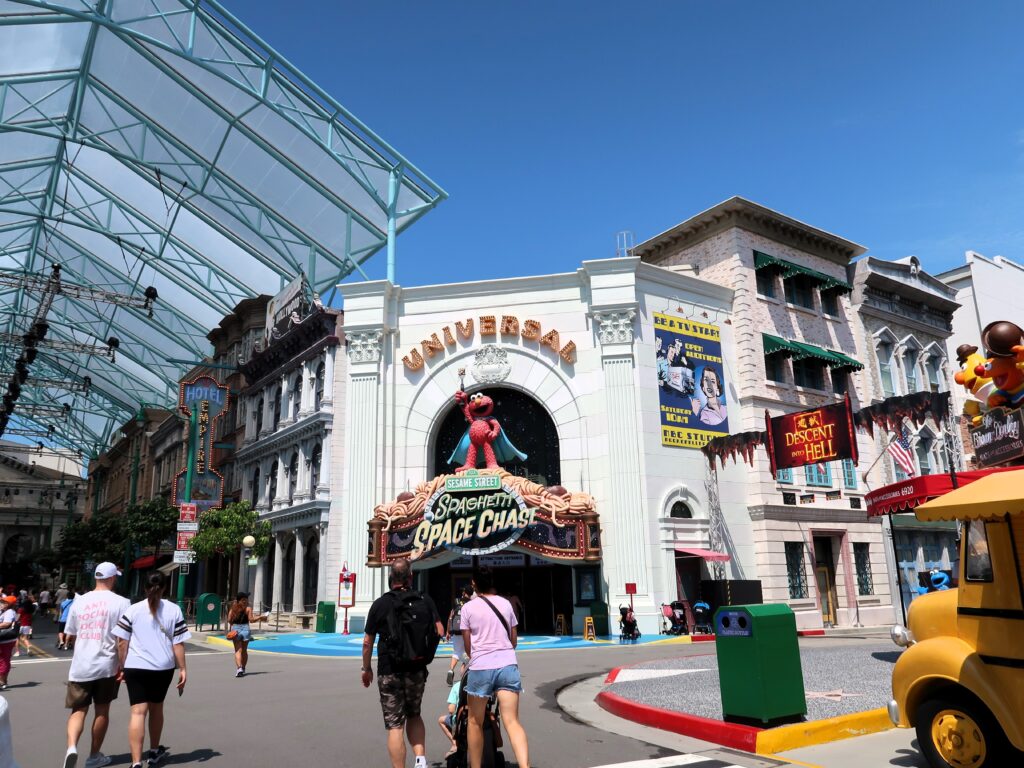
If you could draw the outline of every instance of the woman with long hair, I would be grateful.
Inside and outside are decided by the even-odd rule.
[[[0,692],[8,689],[8,678],[11,668],[11,657],[18,639],[16,636],[9,640],[0,641]],[[8,630],[19,625],[18,615],[15,609],[18,600],[16,596],[9,594],[0,599],[0,630]]]
[[[234,645],[234,658],[236,666],[236,677],[241,677],[245,675],[248,659],[248,644],[252,639],[250,622],[264,620],[268,618],[266,614],[254,616],[249,600],[249,592],[240,591],[229,607],[228,614],[229,631],[228,635]]]
[[[456,667],[461,660],[465,650],[461,632],[461,610],[466,603],[473,598],[473,589],[471,584],[465,584],[460,589],[448,618],[448,637],[452,645],[452,651],[450,665],[446,677],[446,683],[450,686],[454,685]]]
[[[148,766],[157,766],[167,758],[169,750],[160,743],[164,722],[163,706],[167,691],[173,678],[174,668],[178,669],[178,696],[183,694],[187,678],[184,642],[191,637],[180,608],[163,597],[166,587],[166,578],[161,572],[151,572],[145,581],[146,599],[132,605],[119,621],[113,633],[118,638],[119,664],[118,679],[125,681],[131,707],[129,738],[132,768],[142,768],[146,721],[148,716],[151,749],[144,755]]]

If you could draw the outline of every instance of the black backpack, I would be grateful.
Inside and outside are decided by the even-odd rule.
[[[426,599],[418,591],[391,591],[392,607],[388,617],[389,648],[394,662],[399,668],[408,670],[426,666],[433,660],[440,640],[436,630],[434,612]]]

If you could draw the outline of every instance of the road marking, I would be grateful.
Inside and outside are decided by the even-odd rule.
[[[51,657],[44,658],[30,659],[12,659],[12,665],[20,665],[59,662],[66,661],[70,661],[71,657],[62,658],[58,657]]]
[[[717,759],[691,754],[680,754],[673,756],[606,765],[595,768],[681,768],[685,766],[695,766],[695,768],[742,768],[742,766],[727,763]]]
[[[613,682],[616,683],[646,680],[696,673],[714,671],[710,669],[642,669],[626,668],[620,670]]]

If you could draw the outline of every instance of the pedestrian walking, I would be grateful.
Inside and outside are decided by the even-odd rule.
[[[17,610],[20,628],[16,651],[15,649],[13,656],[17,657],[24,653],[26,656],[31,654],[32,621],[36,610],[36,606],[29,595],[20,602]]]
[[[65,596],[62,601],[58,604],[57,613],[58,641],[57,645],[58,649],[68,649],[70,641],[65,631],[68,617],[74,601],[72,596],[65,589]]]
[[[421,704],[428,673],[427,666],[433,659],[438,644],[446,630],[430,597],[413,590],[411,564],[406,558],[392,564],[389,576],[390,590],[373,602],[367,615],[362,650],[361,678],[364,688],[373,682],[373,672],[370,664],[374,642],[377,637],[377,681],[387,738],[387,748],[393,768],[404,768],[406,759],[405,735],[412,746],[415,757],[415,768],[426,768],[425,745],[425,728],[421,713]]]
[[[7,594],[2,601],[2,612],[0,612],[0,691],[6,691],[8,687],[8,680],[11,668],[11,658],[20,633],[20,625],[16,608],[18,598],[12,594]]]
[[[452,686],[454,682],[456,667],[462,658],[465,652],[461,631],[461,610],[464,604],[473,598],[473,590],[471,585],[467,584],[460,589],[448,618],[448,638],[452,645],[452,651],[449,669],[446,675],[446,684]]]
[[[117,638],[112,633],[119,620],[131,607],[131,602],[113,591],[116,578],[122,574],[112,562],[102,562],[94,569],[96,588],[71,604],[64,633],[75,638],[74,653],[69,671],[65,707],[71,710],[67,725],[67,749],[63,768],[74,768],[78,758],[77,746],[83,732],[90,704],[94,707],[90,753],[84,764],[85,768],[98,768],[110,764],[111,758],[103,754],[101,749],[108,728],[110,703],[119,696]]]
[[[53,619],[55,623],[61,621],[61,607],[63,602],[69,595],[68,588],[66,583],[61,583],[55,593],[53,598],[54,610],[54,614]]]
[[[250,593],[242,591],[237,593],[236,599],[230,606],[227,614],[229,627],[227,638],[233,642],[234,648],[234,657],[236,668],[236,677],[243,677],[246,671],[248,658],[248,645],[252,638],[251,631],[251,622],[256,621],[261,621],[269,618],[266,614],[254,616],[249,601]]]
[[[519,720],[519,700],[522,687],[515,649],[517,644],[517,619],[510,601],[497,595],[492,570],[484,566],[474,572],[473,585],[477,598],[462,607],[461,623],[466,652],[469,656],[469,668],[465,684],[468,699],[469,717],[467,732],[469,764],[471,768],[481,768],[484,741],[483,730],[488,698],[496,696],[500,712],[519,768],[529,768],[528,743],[526,732]]]
[[[164,701],[176,667],[178,671],[177,695],[183,694],[187,679],[185,641],[191,638],[181,610],[175,603],[162,599],[167,585],[165,576],[156,570],[146,578],[146,599],[131,606],[120,619],[112,632],[118,639],[120,677],[126,683],[131,711],[129,729],[129,743],[132,763],[130,768],[142,768],[143,752],[147,720],[151,747],[145,755],[149,768],[161,764],[169,755],[169,749],[160,743],[164,724]]]
[[[39,613],[41,617],[50,617],[51,603],[52,594],[49,589],[45,588],[41,590],[39,597],[39,605],[40,609]]]

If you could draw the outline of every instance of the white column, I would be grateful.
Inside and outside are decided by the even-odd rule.
[[[318,569],[319,571],[317,593],[317,602],[326,601],[332,599],[329,595],[328,575],[326,567],[327,559],[327,554],[325,550],[327,545],[327,535],[328,523],[321,521],[317,527],[318,535],[318,550],[319,556]],[[338,597],[335,593],[333,600]]]
[[[306,529],[294,529],[293,532],[295,539],[295,552],[292,606],[293,613],[301,613],[305,611],[303,599],[304,591],[304,568],[305,546],[304,533]]]
[[[254,580],[250,587],[252,598],[251,604],[255,613],[260,613],[264,599],[264,588],[266,555],[258,560],[255,570]]]
[[[279,504],[287,500],[287,478],[284,472],[287,459],[282,451],[277,454],[277,486],[275,498],[270,500],[272,509]]]
[[[312,381],[315,370],[311,368],[311,364],[309,360],[302,364],[301,373],[301,395],[300,416],[304,416],[310,414],[313,410],[313,398]]]
[[[299,455],[297,487],[296,488],[296,498],[304,500],[311,498],[310,483],[311,464],[309,462],[314,441],[311,439],[301,440],[297,447]]]
[[[334,357],[337,347],[330,346],[325,349],[325,355],[324,362],[325,366],[324,381],[324,390],[323,403],[333,405],[334,381]]]
[[[271,600],[271,610],[277,610],[279,605],[283,604],[283,589],[284,545],[285,533],[279,532],[274,535],[275,548],[274,551],[274,562],[273,585]]]
[[[290,378],[286,372],[281,378],[279,383],[282,391],[281,408],[281,424],[291,423],[290,392]]]
[[[272,431],[273,395],[273,386],[265,386],[263,393],[263,399],[264,403],[263,410],[263,432],[267,432]]]
[[[605,550],[605,573],[609,589],[609,603],[614,606],[630,600],[625,594],[626,580],[636,583],[637,614],[644,632],[658,632],[653,603],[650,597],[648,531],[642,511],[642,470],[639,443],[640,430],[634,373],[633,324],[636,312],[631,308],[594,311],[594,318],[601,346],[609,443],[609,508],[602,511],[602,522],[607,534],[608,546]],[[649,614],[649,621],[643,622],[645,613]]]
[[[346,331],[349,344],[349,379],[346,397],[345,420],[345,491],[344,500],[346,511],[342,535],[341,562],[348,562],[351,568],[359,569],[360,578],[356,582],[356,607],[352,614],[365,614],[374,595],[372,575],[363,566],[366,560],[367,544],[367,522],[374,507],[380,501],[377,497],[379,470],[377,466],[378,428],[378,403],[380,380],[380,343],[384,332],[378,328]],[[324,465],[329,466],[329,442],[324,442]]]
[[[331,473],[331,454],[332,456],[331,444],[333,437],[333,430],[329,429],[322,435],[321,450],[320,475],[318,485],[313,494],[313,498],[329,498]]]

